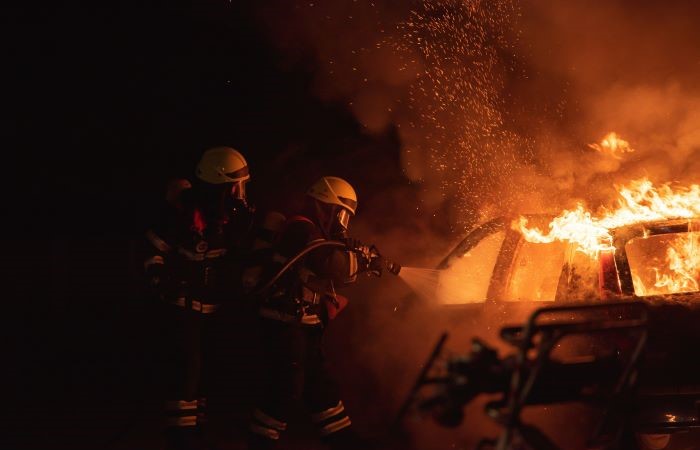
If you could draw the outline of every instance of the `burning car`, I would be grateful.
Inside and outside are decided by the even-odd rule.
[[[533,310],[543,306],[560,306],[614,302],[646,303],[649,308],[649,336],[644,354],[640,361],[634,412],[635,429],[643,436],[667,436],[700,428],[700,190],[697,185],[675,192],[669,187],[656,188],[644,180],[621,194],[624,199],[617,208],[597,217],[581,207],[558,215],[538,215],[498,218],[484,223],[472,230],[439,264],[440,272],[436,298],[454,314],[478,314],[490,309],[505,318],[504,323],[522,322]],[[662,438],[643,448],[668,448],[669,441]]]
[[[498,218],[481,225],[468,234],[437,266],[442,271],[437,294],[443,304],[457,306],[477,303],[509,303],[513,302],[558,303],[605,300],[620,297],[639,297],[657,301],[661,299],[690,302],[700,298],[700,218],[642,222],[610,229],[612,247],[600,252],[593,258],[580,251],[577,244],[558,241],[543,243],[530,241],[512,226],[513,218]],[[546,222],[552,220],[551,216],[529,216],[528,222]]]

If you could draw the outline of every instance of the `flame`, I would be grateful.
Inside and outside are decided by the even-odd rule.
[[[630,153],[635,151],[630,146],[629,142],[621,138],[614,132],[610,132],[602,139],[600,143],[588,144],[589,147],[603,154],[611,156],[618,160],[623,158],[624,153]]]
[[[656,272],[656,283],[654,284],[655,290],[649,294],[657,294],[683,292],[692,292],[700,290],[699,282],[700,280],[700,233],[687,233],[676,238],[669,247],[666,254],[667,267],[659,268],[653,268]]]
[[[591,256],[595,256],[598,252],[613,248],[611,243],[612,238],[607,228],[600,224],[599,219],[594,218],[590,212],[585,210],[583,204],[578,204],[576,209],[571,211],[566,210],[549,224],[550,231],[546,234],[537,228],[527,228],[528,219],[522,216],[519,219],[517,225],[513,227],[523,234],[526,241],[536,243],[550,243],[556,241],[572,242],[578,244],[577,250],[581,251]]]
[[[605,250],[614,250],[610,229],[641,222],[674,219],[700,217],[700,185],[694,184],[688,187],[671,187],[670,183],[656,187],[647,177],[630,182],[627,186],[617,187],[618,198],[611,209],[601,209],[600,213],[595,215],[586,209],[583,204],[578,204],[574,210],[565,210],[549,224],[549,232],[545,233],[537,228],[527,228],[528,219],[521,217],[513,223],[513,228],[522,233],[527,241],[541,243],[564,241],[577,245],[577,250],[587,254],[592,257],[597,257],[598,253]]]

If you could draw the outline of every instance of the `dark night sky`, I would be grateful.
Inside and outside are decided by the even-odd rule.
[[[89,6],[42,12],[38,28],[49,27],[32,39],[37,51],[25,56],[34,69],[27,87],[37,100],[24,106],[51,131],[40,133],[52,141],[42,143],[51,160],[50,179],[59,200],[53,204],[53,216],[92,221],[88,234],[117,233],[131,226],[156,191],[159,195],[165,180],[172,175],[188,175],[199,153],[208,146],[226,144],[244,151],[258,180],[251,187],[262,203],[271,191],[264,182],[295,171],[302,161],[314,160],[317,177],[322,167],[333,170],[333,160],[362,139],[351,115],[338,105],[320,103],[310,94],[311,65],[302,63],[282,68],[279,56],[263,36],[252,2],[211,1],[177,5],[171,3],[134,8],[116,1],[104,7]],[[59,221],[60,233],[80,233],[74,223]],[[306,173],[296,173],[295,182],[303,184]]]

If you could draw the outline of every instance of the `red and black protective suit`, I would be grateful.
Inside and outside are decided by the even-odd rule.
[[[163,336],[166,376],[163,382],[167,393],[168,433],[173,439],[171,447],[186,448],[183,437],[195,432],[203,422],[206,403],[207,376],[211,360],[209,356],[211,328],[213,317],[224,302],[235,300],[240,294],[240,280],[241,262],[249,237],[251,214],[245,205],[210,201],[211,193],[200,194],[184,180],[174,187],[178,195],[169,194],[169,200],[162,208],[146,234],[148,251],[145,268],[155,296],[160,300],[165,331]]]
[[[303,401],[324,440],[333,446],[341,447],[354,439],[349,429],[351,422],[345,410],[336,386],[327,371],[322,350],[322,335],[329,318],[345,305],[346,300],[336,294],[336,288],[355,281],[358,267],[355,253],[344,249],[322,247],[311,252],[295,265],[263,296],[259,307],[264,384],[261,398],[253,414],[249,428],[251,448],[272,448],[286,427],[290,409],[296,402]],[[274,273],[283,265],[311,243],[324,240],[322,232],[314,222],[306,217],[296,216],[287,221],[274,249],[270,273]]]

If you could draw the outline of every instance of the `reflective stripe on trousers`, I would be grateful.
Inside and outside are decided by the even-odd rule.
[[[316,412],[312,414],[312,419],[316,425],[317,425],[322,436],[327,436],[350,426],[351,424],[351,420],[347,415],[342,401],[339,401],[337,405],[331,407],[321,411]]]
[[[192,310],[200,312],[203,314],[209,314],[214,312],[218,310],[219,306],[218,304],[206,304],[201,302],[197,300],[192,300],[190,306]],[[172,303],[177,306],[185,308],[187,307],[187,299],[183,297],[179,297]]]
[[[288,424],[264,413],[261,409],[256,409],[253,414],[249,428],[252,433],[274,440],[279,440],[279,431],[285,431]]]
[[[168,416],[166,422],[168,427],[188,427],[197,425],[197,420],[198,400],[174,400],[166,403],[166,409]]]

